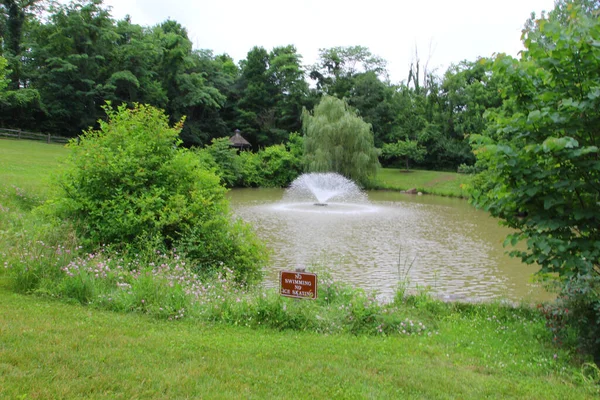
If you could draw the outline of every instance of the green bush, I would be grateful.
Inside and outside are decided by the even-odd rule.
[[[261,160],[259,154],[245,151],[240,153],[239,157],[240,161],[240,169],[241,177],[238,183],[238,187],[259,187],[263,186],[263,178],[261,168]]]
[[[302,169],[301,160],[295,157],[292,153],[288,151],[284,145],[274,145],[266,148],[258,153],[260,160],[260,169],[262,177],[262,187],[286,187],[301,173]]]
[[[181,244],[190,254],[191,259],[203,268],[218,266],[220,262],[234,258],[244,277],[256,278],[265,261],[263,248],[248,229],[239,222],[232,222],[225,197],[225,190],[214,173],[203,167],[199,157],[188,150],[178,147],[180,126],[169,127],[167,118],[162,111],[149,106],[137,105],[133,110],[121,106],[116,111],[106,107],[108,121],[100,123],[100,129],[85,132],[79,142],[70,144],[71,151],[66,170],[59,180],[62,191],[58,199],[52,204],[60,217],[72,220],[85,247],[89,250],[97,249],[102,244],[142,251],[149,249],[169,250]],[[194,250],[190,243],[199,249],[220,249],[206,254]],[[242,244],[231,244],[238,239]]]
[[[241,178],[241,161],[237,154],[237,149],[230,147],[230,142],[228,138],[216,138],[211,141],[211,144],[202,149],[198,153],[203,165],[214,171],[220,178],[223,184],[227,187],[232,187],[236,186]]]
[[[457,169],[457,173],[468,174],[477,174],[483,171],[483,168],[477,164],[473,165],[468,165],[464,163],[462,165],[461,163]]]
[[[253,233],[248,225],[240,221],[230,222],[229,217],[223,216],[198,224],[191,228],[188,234],[177,243],[177,248],[195,262],[193,271],[200,274],[212,273],[221,269],[222,265],[226,264],[235,271],[236,279],[243,282],[257,282],[261,277],[262,267],[266,265],[268,260],[268,252],[264,246]]]
[[[552,333],[554,341],[559,345],[563,345],[569,348],[577,348],[584,353],[593,355],[595,362],[600,364],[600,278],[594,274],[579,275],[557,282],[553,282],[554,286],[559,289],[559,295],[555,302],[538,306],[546,319],[546,324]]]
[[[236,150],[229,147],[228,139],[216,139],[208,146],[198,152],[201,163],[205,168],[214,170],[224,184],[229,187],[287,187],[303,170],[303,138],[294,132],[290,137],[290,141],[284,144],[269,146],[256,153],[244,151],[237,154]]]

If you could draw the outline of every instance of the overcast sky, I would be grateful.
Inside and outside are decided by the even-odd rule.
[[[216,54],[227,53],[237,61],[245,59],[248,51],[254,46],[262,46],[270,51],[274,46],[294,44],[302,56],[304,64],[312,64],[317,61],[319,48],[361,45],[388,61],[391,82],[398,82],[407,78],[409,66],[417,48],[422,65],[429,59],[429,70],[436,68],[441,74],[450,64],[465,60],[474,60],[479,56],[490,56],[497,51],[516,55],[522,48],[520,39],[522,26],[533,11],[538,16],[542,10],[550,11],[553,7],[554,0],[423,0],[419,1],[367,0],[297,0],[292,2],[285,0],[105,0],[105,4],[111,6],[113,18],[121,19],[129,13],[133,22],[145,26],[157,25],[170,17],[186,27],[195,48],[210,49]]]

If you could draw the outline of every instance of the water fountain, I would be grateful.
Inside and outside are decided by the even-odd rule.
[[[321,207],[328,206],[327,213],[375,211],[375,208],[368,202],[367,195],[351,180],[339,174],[338,173],[308,173],[302,175],[292,182],[290,186],[286,191],[282,201],[278,206],[287,210],[310,211],[317,211],[313,206],[312,210],[308,205]]]

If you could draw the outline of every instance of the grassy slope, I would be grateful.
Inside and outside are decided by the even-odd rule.
[[[20,140],[0,139],[0,169],[1,173],[0,188],[10,188],[14,185],[28,192],[34,192],[42,196],[46,195],[50,184],[52,171],[58,166],[59,160],[67,155],[67,150],[64,145],[50,144],[40,142]]]
[[[206,324],[195,321],[174,322],[160,321],[140,315],[110,313],[42,298],[15,294],[9,291],[6,278],[0,269],[0,398],[284,398],[523,398],[558,399],[591,397],[596,388],[582,384],[577,369],[566,362],[567,355],[550,347],[548,337],[540,323],[527,321],[505,323],[491,318],[489,310],[475,308],[478,315],[451,314],[438,322],[439,335],[428,337],[377,337],[337,335],[331,336],[297,332],[281,332]],[[43,196],[47,189],[48,177],[58,158],[67,154],[63,147],[40,143],[0,140],[0,185],[9,187],[13,184]],[[558,352],[558,360],[553,359],[553,352]],[[0,239],[0,257],[4,248]]]
[[[531,372],[515,373],[498,365],[488,365],[498,361],[474,356],[473,351],[452,336],[422,337],[356,337],[343,335],[327,336],[309,333],[281,332],[185,322],[161,322],[138,315],[126,315],[91,310],[50,300],[14,294],[0,286],[0,398],[89,398],[291,398],[509,398],[574,399],[591,398],[592,392],[555,373],[534,368]],[[471,331],[474,336],[487,333]]]
[[[470,177],[467,175],[449,172],[428,171],[416,170],[406,171],[402,169],[383,168],[379,170],[376,180],[375,188],[379,189],[398,190],[406,190],[414,188],[424,193],[434,194],[446,196],[461,197],[466,197],[467,193],[461,188],[461,185],[469,182]]]

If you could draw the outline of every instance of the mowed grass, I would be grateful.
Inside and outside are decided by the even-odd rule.
[[[18,187],[26,192],[40,196],[46,196],[51,187],[52,172],[56,171],[60,160],[66,157],[68,150],[64,145],[54,144],[48,144],[41,142],[22,140],[0,139],[0,188],[14,190],[14,187]]]
[[[378,172],[375,184],[375,189],[398,190],[406,190],[413,189],[428,194],[457,197],[468,197],[466,190],[461,186],[470,182],[472,176],[450,172],[429,171],[421,170],[409,170],[390,168],[382,168]]]
[[[383,337],[336,335],[331,336],[291,331],[257,330],[191,321],[165,322],[134,314],[120,314],[92,310],[47,299],[13,294],[0,283],[0,398],[55,399],[89,398],[93,399],[256,398],[294,398],[298,399],[367,398],[479,399],[483,398],[574,399],[594,398],[594,386],[578,384],[566,374],[536,366],[518,372],[500,365],[494,356],[476,356],[482,349],[474,349],[466,343],[481,343],[480,337],[489,335],[488,329],[469,331],[469,319],[455,321],[456,332],[467,335],[461,339],[450,332],[442,332],[436,337]],[[510,345],[506,351],[517,350]]]

